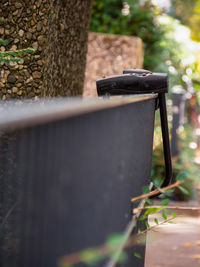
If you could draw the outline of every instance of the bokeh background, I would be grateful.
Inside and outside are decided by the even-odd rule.
[[[143,48],[143,54],[137,44],[136,40],[131,41],[138,57],[143,58],[138,65],[134,62],[130,63],[129,67],[143,67],[154,72],[164,72],[169,74],[169,92],[167,101],[168,109],[168,117],[171,136],[170,135],[172,149],[174,180],[179,173],[186,171],[191,181],[186,183],[180,188],[171,193],[171,197],[177,200],[183,200],[194,198],[196,193],[194,187],[198,187],[200,180],[199,163],[200,165],[200,121],[199,112],[200,88],[200,1],[196,0],[189,1],[179,0],[129,0],[125,1],[117,0],[93,1],[91,24],[90,30],[94,32],[120,35],[127,36],[133,36],[142,40]],[[156,114],[155,126],[152,178],[155,184],[159,184],[164,176],[164,167],[161,132],[159,118],[159,114]],[[124,67],[122,61],[118,69],[118,75]],[[126,46],[125,51],[131,50],[130,44]],[[111,73],[117,73],[112,68]],[[132,54],[132,59],[137,57]]]

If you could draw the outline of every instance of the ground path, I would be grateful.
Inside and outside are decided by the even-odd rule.
[[[175,220],[176,224],[168,224],[162,225],[157,227],[158,232],[149,232],[147,236],[147,243],[146,254],[145,267],[200,267],[200,217],[197,211],[185,210],[183,211],[178,211],[178,216]],[[194,202],[181,203],[173,202],[172,205],[183,206],[197,206],[198,204]],[[155,216],[151,216],[149,220],[150,224],[154,225],[154,221]],[[164,220],[160,215],[160,221]]]

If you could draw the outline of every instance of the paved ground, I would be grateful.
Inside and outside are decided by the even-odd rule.
[[[175,220],[176,224],[167,224],[160,226],[155,229],[159,232],[149,232],[147,236],[147,245],[146,254],[145,267],[200,267],[200,219],[199,215],[197,211],[191,211],[187,210],[183,212],[178,211],[178,216]],[[175,205],[193,206],[197,205],[197,203],[172,203]],[[151,225],[156,224],[152,221],[156,217],[151,215],[150,221]],[[160,216],[160,222],[162,219]]]

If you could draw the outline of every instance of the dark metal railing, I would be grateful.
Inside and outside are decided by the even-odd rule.
[[[108,236],[117,232],[123,232],[132,217],[130,199],[140,194],[142,186],[149,184],[150,180],[155,110],[157,94],[149,94],[103,100],[88,101],[76,100],[41,100],[35,103],[22,102],[1,104],[0,121],[0,229],[1,233],[0,246],[0,266],[25,267],[56,267],[61,256],[103,244]],[[143,261],[134,257],[133,248],[129,249],[129,256],[127,262],[122,266],[143,266],[145,248],[137,247],[134,249],[143,255]],[[102,262],[98,266],[104,266]]]

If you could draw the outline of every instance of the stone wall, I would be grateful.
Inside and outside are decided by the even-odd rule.
[[[117,75],[122,74],[123,70],[127,68],[142,68],[143,64],[143,50],[142,41],[140,38],[129,36],[125,36],[108,34],[90,33],[89,36],[87,62],[85,81],[84,96],[96,96],[96,80],[106,76],[113,75]]]
[[[28,55],[22,58],[19,63],[0,63],[0,98],[5,99],[16,97],[32,97],[40,95],[43,81],[42,70],[44,62],[43,55],[43,50],[45,43],[45,36],[47,21],[48,5],[46,0],[1,0],[0,5],[0,38],[8,41],[8,46],[1,46],[0,51],[21,49],[29,47],[36,49],[36,53],[33,55]]]
[[[0,0],[0,38],[9,41],[6,46],[0,46],[1,52],[5,51],[21,49],[29,47],[34,48],[37,52],[33,55],[28,55],[22,58],[20,62],[16,63],[0,63],[0,96],[3,100],[11,98],[31,97],[36,97],[41,95],[43,83],[43,71],[45,51],[44,53],[45,46],[50,0]],[[84,96],[92,96],[96,95],[96,88],[95,81],[104,76],[122,73],[124,68],[138,68],[142,67],[143,59],[143,55],[142,42],[139,38],[126,36],[90,33],[89,38]]]

